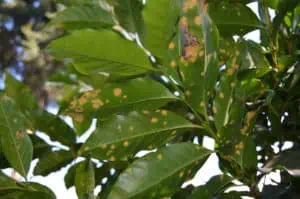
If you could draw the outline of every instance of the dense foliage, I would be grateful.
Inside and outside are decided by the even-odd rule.
[[[9,73],[5,73],[5,89],[1,93],[0,110],[0,159],[0,169],[12,168],[25,179],[18,181],[0,171],[0,198],[55,198],[55,194],[44,186],[26,180],[32,160],[39,159],[34,171],[35,175],[47,175],[73,163],[65,177],[65,183],[68,188],[75,186],[78,198],[138,199],[151,198],[204,198],[239,198],[246,196],[257,198],[299,198],[299,143],[300,94],[299,69],[300,35],[300,6],[298,0],[262,0],[257,2],[259,17],[246,5],[256,0],[162,0],[158,1],[124,0],[58,0],[66,8],[58,12],[48,25],[64,29],[65,35],[48,44],[47,51],[64,64],[66,68],[57,70],[48,78],[48,83],[60,85],[60,92],[57,96],[59,110],[56,116],[41,108],[28,86],[18,81]],[[205,185],[197,187],[192,186],[182,187],[183,183],[193,178],[211,154],[217,154],[222,175],[214,176]],[[280,171],[281,180],[271,185],[264,185],[264,178],[275,170]],[[52,140],[65,146],[58,149],[42,140],[35,132],[43,132]],[[244,39],[245,34],[255,30],[260,32],[260,43]],[[97,121],[95,129],[83,144],[78,138],[89,129],[93,121]],[[205,135],[215,140],[214,150],[209,150],[201,145]],[[72,127],[63,119],[67,116],[72,117]],[[236,185],[248,187],[245,191],[236,191]],[[100,185],[102,190],[94,196],[94,188]],[[287,150],[285,146],[288,141],[292,146]],[[142,151],[147,155],[136,155]],[[275,11],[275,16],[270,15],[271,11]]]

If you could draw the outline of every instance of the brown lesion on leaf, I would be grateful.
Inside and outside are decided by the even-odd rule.
[[[197,0],[184,0],[183,5],[183,10],[184,12],[188,12],[189,9],[191,9],[195,8],[197,4]]]
[[[194,19],[194,23],[197,25],[201,25],[201,17],[200,16],[196,16]]]
[[[120,97],[122,93],[122,89],[120,88],[115,88],[113,91],[114,96],[119,97]]]
[[[68,114],[77,122],[82,123],[84,121],[84,117],[83,114],[79,113],[72,112]]]
[[[173,59],[170,63],[170,65],[172,68],[176,68],[177,64]]]
[[[92,107],[95,109],[97,109],[104,105],[103,101],[99,99],[94,99],[90,102],[92,103]]]
[[[153,123],[153,124],[158,122],[158,119],[156,117],[152,117],[154,118],[151,118],[151,123]]]
[[[245,118],[244,127],[240,130],[241,134],[246,135],[248,134],[248,131],[251,125],[251,121],[255,118],[256,114],[256,112],[255,111],[251,111],[247,113]]]
[[[24,138],[24,133],[21,131],[17,131],[16,136],[18,139]]]
[[[175,46],[174,42],[170,42],[168,47],[171,51],[172,50],[176,47]]]

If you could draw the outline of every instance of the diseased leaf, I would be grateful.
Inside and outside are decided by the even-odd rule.
[[[97,29],[104,28],[112,27],[114,24],[111,14],[99,6],[85,5],[81,5],[83,6],[74,6],[66,9],[60,12],[58,12],[56,16],[51,22],[68,30],[80,29],[89,28]]]
[[[164,58],[167,52],[169,42],[170,42],[173,35],[176,30],[176,25],[180,15],[180,10],[181,4],[179,0],[161,0],[158,4],[155,0],[151,0],[146,3],[142,12],[142,17],[143,15],[145,25],[144,29],[140,33],[140,38],[145,48],[149,50],[153,55],[159,58]]]
[[[76,192],[79,198],[86,198],[90,199],[94,198],[94,193],[93,193],[95,186],[95,164],[90,160],[86,160],[84,161],[79,163],[77,167],[76,166],[75,180],[74,178],[75,182]]]
[[[171,196],[182,184],[191,173],[192,169],[201,167],[201,163],[206,159],[211,152],[201,148],[202,147],[189,143],[183,143],[179,144],[175,144],[161,149],[154,153],[149,154],[140,159],[133,162],[119,177],[113,187],[107,199],[135,198],[134,199],[155,197],[158,198]],[[153,173],[148,171],[156,171]]]
[[[60,150],[62,151],[57,151],[51,152],[47,154],[40,158],[34,170],[34,175],[40,175],[45,176],[52,172],[56,171],[67,165],[73,160],[77,157],[69,151],[64,151]]]
[[[165,110],[159,110],[155,112],[145,110],[140,112],[135,111],[125,115],[118,115],[99,124],[95,131],[93,133],[80,149],[80,153],[88,155],[98,159],[104,159],[112,161],[125,159],[129,157],[133,157],[138,151],[145,149],[149,149],[151,150],[163,144],[175,136],[183,130],[195,128],[201,128],[201,127],[193,124],[183,118]]]
[[[22,176],[26,177],[32,158],[33,151],[33,147],[31,141],[29,137],[25,131],[25,117],[21,114],[17,108],[16,110],[15,104],[10,100],[5,98],[0,100],[0,142],[2,150],[6,158],[14,169],[19,172]]]
[[[195,189],[193,192],[187,199],[209,199],[213,198],[218,195],[222,193],[228,186],[232,182],[233,178],[227,175],[219,175],[211,178],[206,184]]]
[[[82,30],[78,31],[74,31],[71,35],[58,39],[51,43],[48,49],[57,59],[69,59],[74,63],[75,67],[80,73],[85,74],[109,73],[114,76],[131,76],[146,73],[150,71],[156,71],[157,69],[153,68],[147,56],[142,49],[132,42],[123,38],[116,32],[104,30],[100,31],[92,30]]]
[[[74,121],[81,123],[86,120],[90,121],[94,117],[104,119],[108,116],[113,114],[122,113],[134,110],[140,110],[146,107],[150,110],[154,110],[164,105],[169,102],[178,100],[178,98],[171,93],[167,88],[155,81],[150,79],[144,78],[145,79],[139,78],[120,83],[106,84],[101,89],[97,89],[83,93],[80,97],[76,99],[71,102],[69,107],[64,112],[72,117]],[[135,92],[138,90],[140,92]]]

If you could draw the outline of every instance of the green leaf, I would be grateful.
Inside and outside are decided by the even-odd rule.
[[[231,3],[224,1],[219,2],[208,3],[208,11],[209,15],[217,26],[220,33],[224,36],[240,35],[244,35],[249,32],[254,30],[264,28],[264,27],[251,9],[245,5],[240,3]]]
[[[204,186],[201,186],[194,190],[193,193],[186,199],[209,199],[213,198],[219,194],[221,194],[228,186],[232,182],[233,178],[227,175],[220,175],[212,177]]]
[[[169,140],[182,130],[194,128],[201,128],[193,124],[183,118],[165,110],[159,110],[155,112],[145,110],[139,112],[135,111],[125,115],[118,115],[102,123],[101,122],[93,133],[80,149],[80,153],[90,155],[98,159],[104,159],[113,161],[127,158],[128,157],[132,157],[139,151],[143,149],[153,149]]]
[[[288,150],[290,151],[285,151],[281,153],[280,153],[272,159],[267,162],[260,170],[264,172],[268,173],[278,168],[284,168],[289,174],[293,176],[298,177],[300,176],[299,167],[300,167],[299,158],[300,150]]]
[[[176,25],[180,15],[181,4],[179,0],[162,0],[158,3],[155,1],[147,1],[147,2],[142,12],[142,15],[144,19],[145,24],[145,28],[143,30],[140,34],[140,38],[145,48],[149,50],[153,55],[160,58],[164,58],[167,52],[169,42],[171,41],[172,36],[176,30]]]
[[[142,10],[143,6],[141,0],[112,0],[116,17],[121,26],[125,28],[128,31],[132,33],[140,32],[143,28],[143,19],[141,15]]]
[[[97,29],[104,28],[112,27],[114,24],[111,14],[109,13],[99,6],[85,5],[83,6],[77,6],[68,8],[60,12],[58,12],[56,16],[51,22],[60,26],[68,30],[80,29],[89,28]]]
[[[0,173],[0,193],[1,199],[36,199],[40,198],[47,199],[56,199],[55,195],[51,190],[46,187],[36,183],[30,182],[17,182],[11,178],[10,178],[1,172]]]
[[[51,152],[47,154],[40,158],[34,170],[34,175],[40,175],[45,176],[52,172],[56,171],[69,164],[72,160],[76,158],[76,156],[70,152],[68,151],[64,151],[60,150],[62,151],[57,151]]]
[[[133,162],[119,177],[113,187],[111,192],[108,197],[108,199],[119,199],[132,198],[136,199],[143,198],[159,198],[171,196],[182,184],[193,168],[197,167],[197,168],[201,167],[200,162],[203,162],[211,152],[201,148],[200,146],[189,143],[182,143],[180,144],[175,144],[161,149],[154,153],[149,154],[140,159]],[[150,171],[156,171],[154,172],[148,172]]]
[[[40,111],[42,112],[38,112],[35,116],[35,128],[40,131],[46,133],[52,140],[57,141],[68,146],[73,146],[76,142],[76,135],[73,129],[60,118],[57,116],[50,113],[46,111]]]
[[[79,198],[85,198],[92,199],[94,196],[93,192],[95,187],[95,167],[94,163],[90,160],[86,160],[84,161],[79,163],[77,167],[76,166],[75,182],[76,192]]]
[[[146,107],[150,110],[154,110],[164,105],[169,102],[179,100],[168,89],[159,83],[153,80],[146,78],[139,78],[120,83],[105,84],[101,89],[97,89],[83,93],[79,98],[73,100],[70,104],[69,108],[64,111],[64,112],[72,117],[74,121],[81,123],[86,120],[91,121],[92,117],[103,119],[112,114],[127,112],[133,110],[140,110]],[[135,92],[138,90],[140,92]]]
[[[32,142],[33,146],[33,159],[37,158],[41,158],[42,157],[46,154],[51,152],[52,147],[49,145],[43,140],[37,136],[33,134],[34,135],[30,135],[30,138]]]
[[[219,33],[217,28],[209,16],[206,9],[208,5],[201,2],[200,3],[200,9],[199,7],[201,25],[203,30],[204,39],[205,55],[205,59],[203,72],[201,75],[204,79],[204,89],[203,89],[201,94],[203,97],[203,101],[200,101],[198,107],[202,108],[205,116],[207,119],[208,115],[208,111],[207,107],[210,99],[213,94],[216,83],[218,76],[219,71],[217,54],[219,45]]]
[[[158,70],[153,68],[148,58],[141,48],[132,42],[123,38],[119,34],[112,31],[102,30],[103,31],[87,30],[81,30],[79,31],[74,31],[71,35],[58,39],[51,43],[48,49],[57,59],[67,59],[72,60],[77,70],[83,74],[109,73],[114,76],[131,76]]]
[[[20,113],[18,109],[16,109],[15,105],[12,100],[2,99],[0,102],[0,141],[2,150],[5,156],[13,168],[17,170],[22,176],[26,177],[32,158],[33,151],[33,147],[30,139],[28,135],[26,134],[24,126],[25,124],[25,117]]]

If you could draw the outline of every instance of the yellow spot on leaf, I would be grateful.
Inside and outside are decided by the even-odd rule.
[[[179,176],[180,178],[184,176],[184,171],[181,171],[179,174]]]
[[[162,154],[158,154],[157,157],[158,160],[162,160],[163,159],[163,155]]]
[[[90,102],[92,102],[92,107],[95,109],[97,109],[104,105],[103,101],[99,99],[94,99]]]
[[[190,90],[186,90],[186,92],[185,93],[188,98],[191,94]]]
[[[158,121],[158,119],[154,117],[152,118],[151,119],[151,123],[157,123]]]
[[[204,108],[205,106],[204,102],[202,100],[200,103],[200,107]]]
[[[19,130],[16,134],[16,137],[20,139],[20,138],[24,138],[24,133],[20,131]]]
[[[106,144],[102,144],[99,146],[103,149],[106,149],[107,147],[107,145]]]
[[[134,129],[133,125],[132,127],[131,125],[129,128],[130,131],[133,131]]]
[[[167,116],[168,115],[168,111],[164,110],[162,110],[161,113],[163,116]]]
[[[163,125],[166,126],[168,122],[166,120],[165,122],[164,120]]]
[[[149,111],[147,110],[143,110],[143,112],[145,115],[149,114]]]
[[[116,147],[113,143],[110,147],[110,149],[114,150]]]
[[[123,99],[127,99],[127,95],[125,95],[124,94]]]
[[[225,97],[223,92],[222,91],[219,95],[220,98],[223,99]]]
[[[194,19],[194,23],[197,25],[201,25],[201,20],[200,16],[196,16]]]
[[[128,147],[129,146],[129,142],[128,141],[124,141],[123,144],[124,147]]]
[[[170,63],[170,66],[174,68],[178,65],[176,63],[173,59]]]
[[[112,156],[108,159],[111,161],[116,161],[116,158],[113,156]]]
[[[113,91],[114,96],[118,97],[121,96],[122,92],[123,91],[119,88],[115,88]]]
[[[172,41],[169,45],[169,49],[174,49],[175,47],[174,41],[173,43]]]

